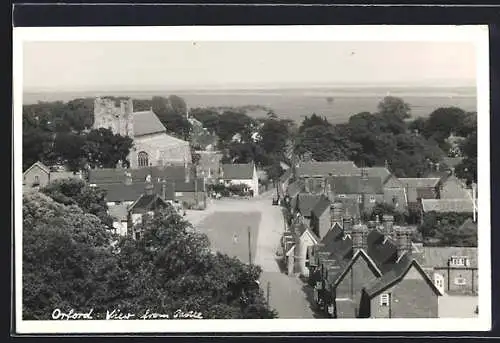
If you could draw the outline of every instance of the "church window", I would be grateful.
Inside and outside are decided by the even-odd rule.
[[[138,153],[138,166],[141,167],[145,167],[149,166],[149,162],[148,155],[146,152],[142,151]]]

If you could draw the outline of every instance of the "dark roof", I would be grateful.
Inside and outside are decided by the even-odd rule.
[[[330,175],[361,175],[360,169],[351,161],[330,161],[326,162],[303,162],[296,168],[296,172],[298,177],[316,177],[320,176],[325,177]]]
[[[159,204],[163,204],[165,207],[169,204],[161,198],[161,197],[156,194],[149,195],[143,194],[130,206],[129,211],[138,210],[153,210],[154,206],[152,205],[159,203]]]
[[[280,177],[279,180],[282,182],[284,182],[288,180],[292,175],[292,169],[290,168],[286,170],[285,171]]]
[[[404,188],[385,188],[384,191],[384,202],[391,204],[393,203],[393,199],[394,197],[398,200],[398,205],[397,210],[406,210],[407,206],[407,196],[405,192]]]
[[[446,180],[452,174],[448,171],[431,171],[425,176],[428,178],[438,178],[442,181]]]
[[[38,161],[37,161],[26,170],[23,174],[27,173],[30,170],[35,167],[37,167],[43,170],[44,172],[49,173],[50,173],[50,168],[43,164],[42,162]]]
[[[434,247],[424,246],[419,248],[420,252],[417,259],[420,264],[425,268],[435,268],[446,267],[448,266],[448,262],[451,257],[468,257],[469,261],[469,267],[476,268],[478,267],[478,256],[477,247]]]
[[[298,194],[304,190],[304,184],[302,180],[297,180],[288,185],[287,189],[287,193],[290,197],[295,198]]]
[[[440,180],[440,178],[399,178],[399,179],[403,184],[409,188],[432,188],[437,186]]]
[[[342,198],[337,201],[339,201],[343,204],[344,210],[344,214],[352,218],[359,218],[361,215],[360,205],[358,200],[356,199],[346,198]]]
[[[145,193],[145,183],[143,182],[141,183],[136,183],[128,185],[122,183],[102,185],[98,187],[106,191],[106,201],[109,202],[135,201],[143,194]],[[174,198],[173,188],[171,184],[165,182],[166,200],[173,200]],[[162,185],[159,183],[153,183],[153,193],[161,195],[162,193]]]
[[[312,211],[312,212],[315,216],[319,218],[326,210],[330,208],[330,203],[329,199],[325,196],[322,196],[320,199],[313,208]]]
[[[384,183],[385,183],[387,179],[391,176],[391,172],[385,167],[371,167],[367,168],[363,168],[363,169],[368,177],[377,177],[381,179],[383,184]]]
[[[248,163],[246,164],[222,164],[222,173],[221,178],[228,180],[245,180],[252,179],[254,175],[254,163]]]
[[[297,196],[297,206],[299,211],[302,215],[307,217],[311,216],[311,213],[313,209],[316,205],[321,199],[322,195],[311,194],[307,193],[302,193]]]
[[[378,177],[371,177],[349,176],[335,176],[327,178],[327,183],[333,192],[337,194],[383,194],[383,185],[382,180]]]
[[[436,295],[440,295],[439,291],[429,277],[424,271],[417,261],[406,255],[404,255],[398,262],[394,264],[392,269],[386,273],[380,278],[367,285],[364,289],[368,296],[372,298],[376,296],[394,285],[398,282],[402,280],[412,266],[416,268],[421,274],[426,282]]]
[[[186,183],[184,179],[176,180],[172,180],[173,187],[175,192],[202,192],[205,190],[204,179],[200,178],[197,178],[199,179],[187,181]]]
[[[89,170],[89,183],[99,185],[114,183],[124,183],[127,178],[127,173],[130,173],[133,182],[144,182],[147,176],[150,175],[153,181],[159,178],[164,179],[180,179],[185,178],[187,172],[189,172],[190,178],[194,177],[194,172],[189,165],[187,171],[185,166],[175,165],[170,166],[162,166],[131,169],[116,169],[112,168],[96,169]]]
[[[134,112],[133,115],[134,136],[140,136],[157,133],[166,132],[166,129],[155,113],[150,110],[146,111]]]
[[[417,200],[420,199],[435,199],[437,195],[433,191],[432,189],[428,188],[416,188],[416,192]]]

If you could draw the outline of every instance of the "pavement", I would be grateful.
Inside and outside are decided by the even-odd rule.
[[[248,262],[248,234],[250,230],[250,242],[253,263],[260,265],[263,271],[260,280],[261,287],[266,296],[269,292],[269,303],[278,313],[279,318],[316,318],[310,301],[312,291],[302,280],[294,276],[289,276],[281,271],[276,254],[279,248],[281,235],[285,229],[284,219],[280,207],[271,205],[274,191],[272,190],[250,199],[225,198],[217,200],[209,201],[207,209],[202,211],[188,210],[185,218],[201,231],[208,235],[215,249],[231,256],[235,256],[244,262]]]

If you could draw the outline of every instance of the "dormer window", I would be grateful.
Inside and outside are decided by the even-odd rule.
[[[375,203],[376,201],[376,200],[375,196],[370,196],[370,203]]]
[[[469,265],[469,261],[467,257],[461,256],[453,256],[450,260],[449,262],[450,266],[455,267],[465,267]]]
[[[389,306],[390,300],[389,294],[387,293],[380,295],[380,306],[386,307]]]

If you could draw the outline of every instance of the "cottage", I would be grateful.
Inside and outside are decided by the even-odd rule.
[[[420,253],[416,255],[419,262],[442,294],[457,295],[477,295],[478,289],[478,278],[477,247],[424,247],[420,248]]]
[[[196,175],[205,179],[205,182],[212,183],[219,178],[220,162],[222,158],[222,154],[218,152],[206,151],[200,151],[196,153],[200,155],[200,157],[197,163],[196,170]]]
[[[174,180],[171,181],[174,192],[174,199],[178,202],[184,204],[188,208],[197,209],[202,210],[206,208],[207,202],[207,198],[205,182],[204,178],[196,178],[193,180],[188,179]]]
[[[319,244],[312,249],[310,280],[315,287],[315,297],[323,309],[333,318],[434,318],[438,316],[438,297],[440,293],[422,267],[412,255],[411,229],[404,227],[394,226],[392,216],[385,216],[383,224],[371,229],[362,224],[342,226],[336,223]]]
[[[313,233],[306,223],[298,222],[292,226],[292,231],[294,240],[294,244],[288,250],[286,254],[287,258],[287,271],[288,275],[293,275],[298,274],[307,277],[309,274],[308,264],[309,260],[309,248],[319,243],[319,237]]]
[[[294,175],[295,177],[304,181],[306,192],[323,192],[325,185],[325,179],[330,176],[346,176],[361,175],[361,170],[351,161],[339,161],[317,162],[312,161],[310,162],[301,162],[295,169]]]
[[[254,196],[257,196],[259,193],[259,187],[258,176],[256,168],[254,163],[240,164],[222,164],[219,179],[222,182],[227,185],[239,185],[243,184],[249,187],[253,192]]]
[[[400,180],[390,172],[387,166],[385,167],[376,167],[364,168],[365,173],[369,177],[378,177],[382,180],[384,197],[383,200],[384,203],[392,205],[397,210],[403,212],[407,210],[407,196],[405,188]]]
[[[155,212],[161,209],[172,209],[172,213],[174,211],[172,205],[158,195],[153,193],[153,184],[150,182],[146,182],[145,187],[145,192],[128,208],[128,223],[127,227],[132,229],[133,237],[135,239],[139,239],[144,231],[144,227],[141,225],[144,221],[145,216],[153,216]]]
[[[369,212],[376,204],[384,201],[384,191],[382,181],[379,177],[357,176],[336,176],[332,177],[328,177],[327,182],[328,192],[332,194],[332,198],[336,200],[346,199],[357,200],[359,203],[363,211]]]
[[[440,187],[440,183],[441,179],[439,177],[435,178],[399,178],[399,180],[403,185],[406,195],[406,199],[409,209],[417,211],[421,210],[420,209],[420,199],[437,199],[440,197],[439,193]]]
[[[310,223],[312,214],[312,211],[316,205],[320,200],[324,198],[324,195],[320,194],[299,193],[296,198],[296,205],[292,212],[296,217],[304,218],[305,222]]]
[[[331,211],[330,207],[331,205],[330,200],[323,195],[313,208],[311,214],[310,226],[313,232],[320,238],[324,237],[328,231],[331,227]]]
[[[49,167],[38,161],[28,168],[23,174],[23,186],[36,188],[39,187],[44,187],[51,182],[62,179],[67,179],[72,178],[79,179],[83,179],[81,173],[75,173],[67,171],[52,171]]]

